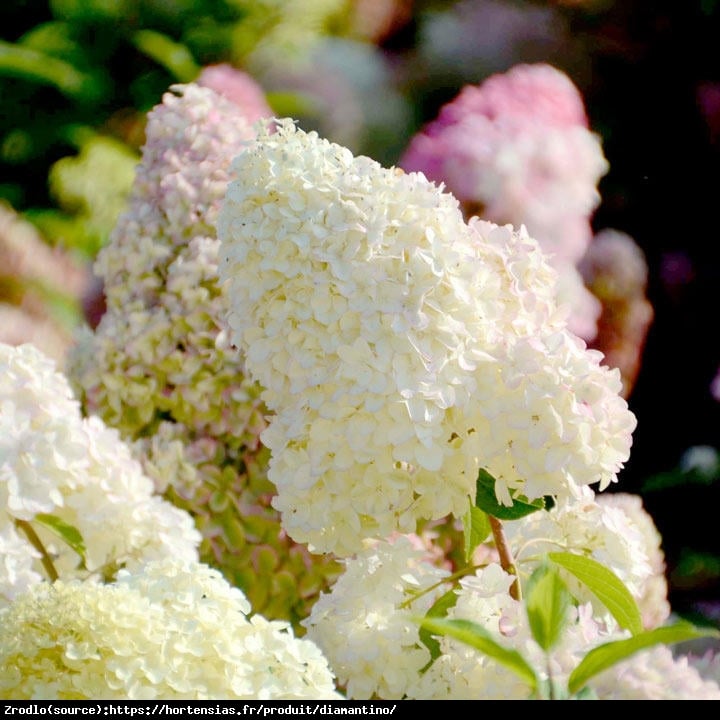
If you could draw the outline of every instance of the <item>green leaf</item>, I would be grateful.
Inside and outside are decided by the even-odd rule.
[[[185,45],[178,43],[158,32],[145,29],[136,32],[133,37],[133,43],[137,49],[160,64],[174,76],[180,83],[186,83],[195,80],[200,72],[200,68],[195,61],[190,51]]]
[[[513,503],[510,507],[499,503],[495,494],[495,478],[484,469],[480,469],[476,483],[476,491],[475,506],[486,513],[502,520],[516,520],[539,510],[545,509],[545,502],[543,498],[531,501],[523,496],[511,493]]]
[[[90,101],[97,101],[106,90],[99,77],[80,71],[65,61],[41,52],[33,48],[5,42],[0,40],[0,75],[9,75],[53,86],[65,95],[77,100]]]
[[[459,619],[433,618],[426,618],[419,620],[422,627],[432,633],[454,638],[482,652],[515,673],[518,677],[529,685],[533,693],[537,692],[539,685],[538,677],[530,664],[517,651],[508,649],[496,642],[490,633],[478,624],[471,621]]]
[[[571,595],[556,569],[544,563],[534,571],[527,585],[526,592],[526,610],[533,637],[540,647],[547,652],[557,643],[567,623],[568,615],[568,609],[571,603]]]
[[[658,644],[671,644],[709,637],[720,638],[720,632],[713,629],[702,629],[684,621],[675,624],[640,633],[628,639],[616,641],[604,644],[595,648],[588,653],[570,675],[568,681],[568,688],[571,693],[575,693],[581,690],[591,678],[640,651]]]
[[[621,627],[630,631],[634,636],[643,631],[641,614],[636,602],[628,589],[615,573],[594,559],[576,554],[565,552],[553,552],[548,554],[548,559],[569,572],[589,589],[607,608]]]
[[[491,533],[491,526],[487,514],[477,507],[470,505],[463,519],[464,535],[464,552],[465,562],[469,561],[475,549],[486,540]]]
[[[41,513],[34,516],[34,521],[51,531],[60,538],[75,552],[79,555],[84,565],[86,558],[86,547],[81,534],[75,527],[67,523],[55,515]]]
[[[449,609],[455,606],[458,596],[454,590],[450,590],[437,599],[425,615],[426,618],[442,618],[446,616]],[[431,656],[431,663],[441,654],[439,642],[433,637],[431,632],[422,626],[419,632],[420,641],[429,649]]]

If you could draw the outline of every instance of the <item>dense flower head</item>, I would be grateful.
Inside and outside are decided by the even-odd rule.
[[[234,351],[222,326],[230,301],[217,279],[219,242],[215,232],[216,216],[230,178],[230,162],[254,134],[251,123],[262,111],[260,90],[247,75],[241,77],[249,102],[230,101],[210,88],[192,84],[173,88],[148,115],[145,143],[127,211],[120,219],[107,245],[101,250],[95,269],[104,285],[108,306],[96,329],[81,328],[67,365],[85,413],[97,415],[131,441],[145,471],[169,500],[192,513],[203,535],[201,557],[245,589],[255,609],[271,616],[296,620],[338,567],[331,558],[311,558],[281,531],[278,512],[269,506],[273,488],[267,480],[265,451],[258,437],[267,424],[259,387],[247,376],[242,358]],[[204,78],[216,84],[220,69]]]
[[[164,293],[163,272],[172,263],[190,259],[199,252],[187,253],[187,245],[193,239],[212,241],[218,205],[224,194],[229,177],[229,157],[241,151],[244,142],[253,136],[252,124],[257,114],[257,107],[251,107],[252,120],[248,120],[242,107],[208,88],[192,83],[172,87],[147,115],[146,138],[130,196],[128,210],[120,216],[107,245],[98,254],[94,271],[104,280],[109,304],[117,306],[138,299],[148,303]]]
[[[430,700],[485,699],[493,700],[504,699],[526,700],[531,698],[531,688],[513,673],[487,656],[458,641],[444,637],[440,639],[440,654],[423,674],[416,676],[415,681],[408,691],[408,699]],[[501,643],[527,653],[532,647],[528,630],[523,621],[523,606],[510,596],[509,588],[514,579],[497,564],[491,564],[474,575],[461,579],[455,605],[448,610],[447,618],[471,620],[490,632]]]
[[[154,494],[154,486],[115,429],[106,427],[99,418],[81,418],[80,408],[65,377],[56,368],[54,362],[32,345],[0,346],[0,548],[4,560],[0,565],[0,606],[42,579],[39,550],[25,530],[30,523],[50,554],[56,571],[64,578],[109,571],[111,567],[131,567],[148,559],[170,556],[190,560],[195,559],[200,538],[190,516]],[[34,521],[39,514],[51,516],[78,530],[86,547],[84,569],[75,550]]]
[[[217,571],[201,564],[168,559],[148,563],[132,573],[121,572],[115,584],[71,581],[36,586],[0,612],[0,697],[8,699],[181,699],[204,700],[247,699],[343,699],[336,691],[326,660],[312,641],[295,638],[287,623],[265,619],[260,615],[249,617],[250,605],[241,591],[227,583]]]
[[[387,699],[402,698],[421,670],[430,661],[430,652],[419,640],[419,626],[414,618],[423,615],[447,588],[441,582],[449,573],[434,566],[422,545],[405,536],[399,536],[390,541],[369,542],[358,555],[345,561],[345,570],[329,592],[322,595],[314,605],[309,617],[301,623],[309,630],[307,636],[321,648],[340,684],[350,699],[368,699],[374,696]]]
[[[135,446],[146,472],[174,504],[191,512],[202,535],[201,557],[221,569],[226,578],[243,589],[254,609],[269,617],[291,620],[297,631],[302,630],[298,622],[306,616],[321,591],[327,588],[341,570],[340,564],[330,556],[312,556],[305,546],[295,543],[280,526],[277,511],[270,506],[275,490],[266,477],[267,449],[219,437],[196,436],[180,423],[162,422],[151,437],[137,439]]]
[[[185,423],[197,432],[242,434],[258,404],[253,386],[245,379],[236,357],[229,358],[220,323],[225,301],[216,281],[218,243],[215,232],[216,215],[229,178],[229,155],[237,154],[254,133],[241,108],[209,89],[192,84],[175,87],[148,115],[145,143],[128,206],[95,264],[95,271],[103,282],[108,307],[94,333],[79,334],[77,348],[69,360],[70,372],[88,412],[98,414],[131,437],[151,428],[161,416]]]
[[[572,307],[571,328],[585,339],[593,338],[600,306],[583,285],[575,267],[592,241],[591,217],[600,200],[597,184],[608,168],[598,137],[589,130],[582,97],[568,76],[549,64],[518,64],[505,73],[493,75],[480,84],[465,86],[456,98],[441,108],[438,117],[414,136],[399,163],[407,171],[422,171],[429,179],[443,183],[461,201],[466,215],[475,214],[497,223],[510,223],[516,227],[523,224],[549,255],[562,280],[560,289],[563,299]]]
[[[274,503],[290,536],[317,551],[349,555],[360,549],[363,538],[415,532],[418,520],[465,514],[480,466],[495,476],[497,498],[509,505],[512,489],[531,497],[574,494],[578,486],[599,483],[604,490],[628,457],[635,420],[619,394],[619,374],[600,365],[601,358],[568,330],[555,302],[555,274],[537,245],[525,232],[475,219],[465,223],[455,198],[418,174],[388,168],[295,127],[289,120],[268,125],[234,163],[236,174],[219,217],[218,232],[222,242],[220,273],[230,296],[230,337],[244,355],[248,373],[263,387],[263,398],[274,415],[262,438],[271,452],[269,476],[279,491]]]
[[[532,698],[532,688],[507,667],[474,648],[451,637],[438,637],[438,653],[432,657],[421,637],[417,621],[449,587],[448,573],[432,565],[421,545],[407,537],[396,537],[393,542],[368,542],[363,551],[345,561],[345,571],[328,594],[321,596],[306,622],[309,636],[322,650],[348,698],[440,700],[461,699],[524,700]],[[562,686],[583,657],[596,646],[629,637],[606,613],[596,612],[590,602],[568,606],[565,630],[547,657],[533,638],[524,603],[513,598],[508,590],[516,578],[493,561],[460,579],[454,590],[457,599],[446,610],[446,618],[477,623],[505,648],[520,652],[545,681],[549,670],[558,686]],[[681,656],[674,659],[668,647],[641,652],[589,681],[589,689],[600,699],[692,699],[696,692],[702,698],[720,698],[720,690],[712,676],[712,662]],[[673,673],[673,679],[663,686],[662,673]]]

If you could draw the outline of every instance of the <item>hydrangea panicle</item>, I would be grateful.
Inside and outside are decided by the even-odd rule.
[[[496,478],[496,495],[510,505],[512,490],[531,497],[574,495],[580,486],[598,483],[601,489],[612,483],[628,456],[636,420],[619,394],[620,374],[601,365],[602,358],[568,330],[555,298],[555,273],[529,234],[474,218],[466,224],[456,199],[419,174],[388,168],[281,120],[267,123],[234,164],[235,174],[218,219],[221,262],[219,269],[230,299],[227,323],[250,376],[263,388],[263,400],[274,414],[262,439],[271,452],[269,477],[279,491],[273,502],[289,535],[313,550],[347,556],[361,549],[363,539],[415,532],[419,520],[464,514],[481,466]]]
[[[647,296],[648,266],[643,252],[630,235],[611,229],[605,229],[596,234],[578,267],[586,285],[601,302],[602,310],[597,326],[598,332],[590,345],[604,354],[607,364],[620,370],[623,382],[623,395],[628,398],[639,374],[646,338],[654,316],[654,309]]]

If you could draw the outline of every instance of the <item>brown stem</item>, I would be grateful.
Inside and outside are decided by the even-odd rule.
[[[41,562],[48,577],[51,582],[55,582],[59,577],[52,560],[41,540],[29,522],[24,520],[15,519],[15,524],[18,529],[22,530],[32,545],[41,554]]]
[[[495,516],[488,515],[496,548],[498,552],[502,568],[508,573],[516,577],[509,590],[512,599],[521,600],[521,589],[513,556],[505,535],[502,524]]]

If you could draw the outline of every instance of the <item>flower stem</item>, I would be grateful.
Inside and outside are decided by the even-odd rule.
[[[51,558],[41,540],[29,522],[24,520],[15,519],[15,526],[24,533],[32,545],[41,555],[41,562],[48,577],[51,582],[58,580],[59,576]]]
[[[513,556],[505,535],[501,521],[492,515],[488,515],[495,544],[499,557],[502,568],[508,573],[515,576],[515,580],[510,587],[509,591],[512,598],[516,600],[521,600],[521,589]]]

